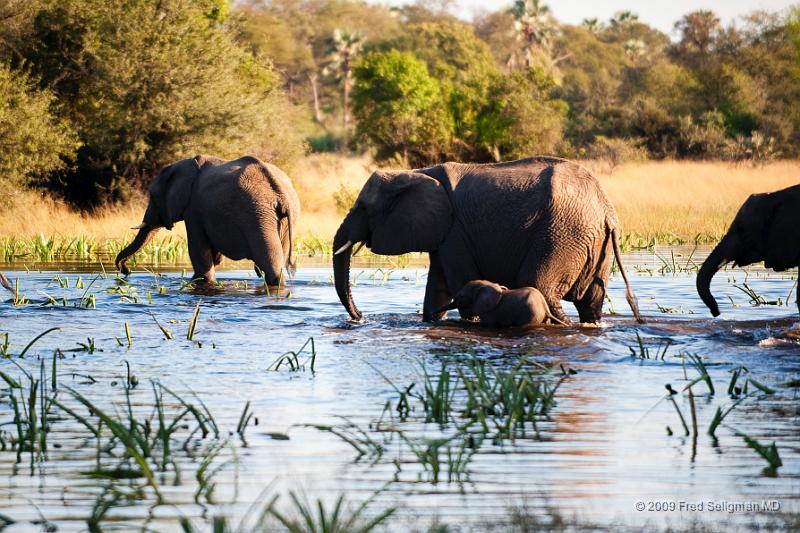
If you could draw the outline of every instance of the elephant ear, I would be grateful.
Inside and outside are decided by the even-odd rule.
[[[487,285],[480,288],[477,293],[473,305],[473,310],[475,314],[482,315],[491,311],[500,303],[503,294],[501,290],[498,290],[497,286],[491,285]]]
[[[800,215],[798,211],[800,204],[793,202],[794,198],[788,198],[782,197],[772,212],[770,219],[766,227],[766,248],[764,258],[765,267],[777,270],[785,270],[789,268],[800,266]]]
[[[416,172],[403,171],[396,173],[377,173],[373,174],[358,201],[364,205],[370,217],[371,239],[371,249],[377,254],[396,255],[414,251],[421,252],[431,252],[437,250],[452,225],[452,207],[447,193],[439,181],[424,174]]]
[[[197,157],[180,161],[164,168],[150,187],[150,195],[162,224],[168,229],[172,229],[174,223],[183,220],[184,213],[189,203],[193,184],[199,173],[202,155]]]

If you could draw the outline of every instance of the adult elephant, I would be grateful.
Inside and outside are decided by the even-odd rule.
[[[343,305],[355,321],[362,317],[353,300],[349,279],[351,248],[354,243],[365,243],[374,253],[392,255],[416,251],[429,253],[430,261],[423,311],[423,321],[441,319],[441,310],[468,281],[485,279],[513,288],[532,286],[541,291],[554,315],[561,321],[568,322],[561,306],[562,299],[574,302],[582,322],[600,321],[613,252],[625,281],[628,301],[637,320],[641,320],[637,303],[621,265],[617,240],[618,224],[615,210],[596,178],[581,165],[557,158],[538,157],[506,163],[477,165],[447,163],[423,169],[373,173],[368,180],[335,235],[333,264],[336,290]]]
[[[716,272],[726,264],[732,262],[738,266],[746,266],[763,260],[765,267],[780,271],[800,266],[800,184],[771,193],[752,194],[742,205],[727,232],[702,265],[696,280],[697,292],[714,317],[720,314],[718,305],[710,290],[710,283]],[[800,299],[800,285],[796,296]],[[800,300],[797,308],[800,313]]]
[[[300,209],[298,197],[289,178],[277,167],[250,156],[231,161],[204,155],[174,163],[164,168],[150,186],[150,199],[137,235],[132,242],[116,256],[116,266],[126,276],[129,272],[126,262],[150,240],[161,227],[171,229],[177,221],[185,221],[190,259],[194,270],[194,278],[212,284],[215,280],[214,266],[219,264],[223,255],[232,259],[251,259],[264,274],[266,283],[277,286],[281,281],[283,267],[293,271],[292,244]]]

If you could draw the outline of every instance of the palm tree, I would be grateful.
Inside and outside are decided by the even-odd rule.
[[[600,33],[604,28],[603,23],[597,18],[584,18],[581,25],[589,30],[591,33],[596,34]]]
[[[638,21],[639,15],[629,10],[625,10],[617,12],[610,20],[610,23],[613,28],[622,29],[626,28]]]
[[[539,0],[515,0],[511,12],[515,20],[515,28],[518,34],[518,38],[523,42],[523,52],[525,56],[525,67],[531,68],[533,61],[533,51],[535,47],[540,48],[549,58],[554,38],[558,35],[558,29],[550,13],[550,9]]]
[[[627,55],[632,59],[637,59],[642,57],[646,55],[647,51],[647,46],[645,42],[640,39],[630,39],[623,44],[624,49]]]
[[[362,50],[364,38],[361,33],[338,29],[334,30],[329,49],[329,64],[326,70],[329,69],[337,72],[343,87],[343,126],[346,137],[350,122],[349,105],[349,95],[352,84],[352,68],[354,60]]]

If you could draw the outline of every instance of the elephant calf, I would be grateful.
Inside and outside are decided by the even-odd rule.
[[[150,200],[134,241],[117,254],[115,262],[118,269],[126,276],[129,272],[126,262],[150,240],[161,227],[171,229],[177,221],[185,221],[190,259],[194,270],[194,278],[211,284],[215,281],[214,267],[220,263],[223,255],[235,260],[250,259],[264,275],[267,285],[280,285],[283,268],[293,271],[292,244],[300,210],[298,197],[289,178],[278,168],[249,155],[229,162],[206,154],[174,163],[164,168],[150,186]]]
[[[531,287],[526,287],[510,290],[504,286],[484,280],[473,280],[468,283],[456,294],[452,303],[439,311],[444,311],[458,308],[460,315],[464,318],[469,319],[479,316],[481,325],[491,327],[515,327],[549,323],[565,325],[565,323],[553,316],[542,293],[538,289]]]

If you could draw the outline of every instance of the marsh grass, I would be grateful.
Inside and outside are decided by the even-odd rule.
[[[665,338],[663,341],[659,339],[659,344],[652,352],[650,347],[646,346],[645,341],[641,336],[638,330],[636,330],[636,345],[628,347],[632,357],[640,359],[645,359],[662,360],[666,357],[667,351],[673,343],[672,338]]]
[[[748,368],[740,365],[730,370],[731,377],[728,383],[726,391],[732,402],[726,406],[717,407],[705,433],[711,438],[715,447],[719,445],[717,434],[719,427],[725,427],[732,433],[743,438],[748,447],[752,449],[769,464],[762,473],[767,476],[775,476],[782,462],[775,442],[768,446],[764,445],[737,429],[723,424],[724,420],[740,405],[746,400],[777,393],[774,389],[762,383],[751,376]],[[668,393],[646,413],[645,417],[663,400],[669,400],[678,416],[686,436],[693,434],[691,460],[694,461],[697,453],[697,443],[699,419],[695,398],[694,387],[703,381],[707,389],[707,398],[713,398],[716,392],[715,386],[702,357],[695,354],[682,353],[677,356],[689,362],[689,367],[694,369],[696,376],[690,380],[686,375],[686,370],[684,366],[684,376],[688,383],[678,392],[669,383],[665,387]],[[681,393],[685,394],[689,406],[691,430],[676,400]],[[672,429],[667,425],[667,434],[672,435]]]
[[[312,373],[315,372],[316,352],[315,345],[313,337],[309,337],[299,350],[295,351],[288,351],[281,355],[267,367],[267,370],[278,371],[283,364],[288,368],[290,372],[295,372],[305,370],[307,364]],[[300,355],[305,351],[306,347],[310,347],[310,353],[304,362],[300,362]]]
[[[290,533],[342,533],[346,532],[363,533],[368,533],[387,521],[396,511],[396,507],[390,507],[379,512],[375,516],[367,517],[367,510],[378,493],[374,494],[365,500],[354,509],[347,511],[345,494],[338,496],[331,508],[327,508],[322,500],[317,500],[313,503],[308,501],[306,497],[301,498],[293,491],[289,491],[289,497],[292,503],[293,516],[277,507],[279,496],[274,497],[270,502],[266,510],[266,515],[273,517]]]
[[[660,244],[710,244],[717,241],[726,230],[738,208],[750,193],[772,191],[796,184],[800,163],[793,161],[774,162],[755,168],[736,166],[723,162],[653,161],[620,165],[611,175],[600,169],[595,171],[616,208],[624,231],[620,243],[623,250],[651,249]],[[146,199],[141,197],[122,207],[118,206],[89,213],[78,213],[62,203],[45,198],[33,192],[23,192],[17,202],[12,202],[0,223],[0,260],[7,262],[69,260],[108,262],[134,237],[129,228],[140,220],[146,206]],[[299,162],[291,176],[301,201],[303,212],[298,229],[296,252],[299,256],[330,257],[333,236],[345,213],[334,199],[354,196],[377,165],[367,157],[346,157],[330,154],[314,154]],[[173,232],[157,238],[132,259],[130,264],[179,264],[188,262],[184,224],[178,224]],[[407,256],[393,268],[399,268],[405,260],[426,260],[423,256]],[[371,253],[365,250],[359,256],[369,260]],[[591,168],[594,162],[584,162]]]
[[[187,340],[192,341],[194,337],[200,313],[200,302],[198,302],[195,307],[192,315],[190,319],[186,337]]]
[[[39,356],[38,364],[28,365],[26,356],[37,341],[60,328],[51,328],[35,336],[18,354],[12,355],[8,334],[3,337],[3,352],[20,374],[16,376],[0,369],[0,378],[8,388],[9,416],[0,423],[0,449],[14,451],[17,463],[21,463],[24,456],[29,456],[32,474],[37,465],[47,460],[54,426],[63,421],[72,421],[87,431],[82,441],[95,440],[97,453],[94,468],[81,472],[85,477],[97,480],[102,484],[87,522],[90,531],[100,531],[100,523],[114,506],[133,504],[152,497],[156,505],[166,503],[163,486],[170,478],[176,483],[181,483],[181,470],[177,457],[199,458],[199,466],[195,473],[197,483],[195,501],[212,501],[213,479],[225,464],[215,464],[228,441],[220,436],[217,424],[202,401],[191,391],[184,397],[156,381],[150,381],[151,401],[134,400],[132,394],[139,384],[127,361],[123,401],[93,400],[84,392],[60,383],[58,362],[67,350],[55,349],[51,359]],[[236,430],[243,441],[245,429],[254,416],[247,402]],[[88,353],[99,351],[91,337],[76,349]],[[63,448],[65,444],[57,442],[52,447]],[[149,415],[144,411],[150,405]]]

